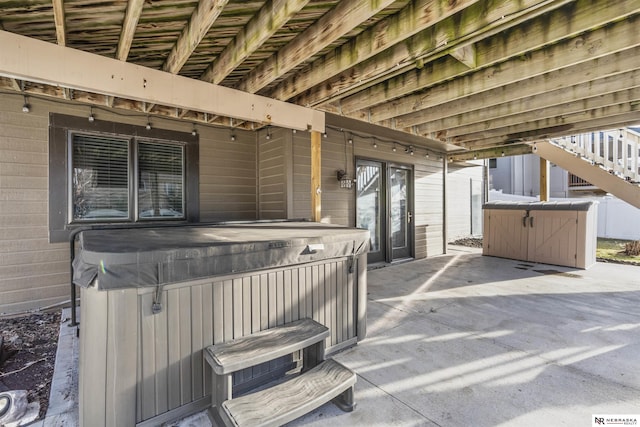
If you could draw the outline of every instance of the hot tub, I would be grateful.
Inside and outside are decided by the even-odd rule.
[[[86,426],[156,425],[202,410],[210,404],[211,376],[202,351],[207,346],[306,317],[312,318],[328,327],[332,333],[325,343],[328,354],[357,343],[366,334],[366,258],[368,231],[308,222],[284,222],[117,230],[92,230],[79,233],[79,247],[74,263],[74,282],[81,287],[80,368],[80,423]],[[234,392],[248,389],[287,370],[292,360],[281,360],[241,372],[234,379]]]

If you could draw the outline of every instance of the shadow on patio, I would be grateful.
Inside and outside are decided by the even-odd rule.
[[[640,290],[635,279],[638,267],[600,264],[587,271],[480,256],[476,253],[446,256],[369,271],[369,295],[368,338],[355,347],[337,355],[336,359],[358,372],[359,381],[356,387],[357,410],[347,415],[328,404],[291,425],[332,425],[401,426],[589,425],[593,413],[636,414],[640,412],[640,376],[637,359],[640,349],[640,315],[637,310],[640,300]]]

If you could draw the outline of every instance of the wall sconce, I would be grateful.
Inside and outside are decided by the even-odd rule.
[[[25,113],[29,113],[30,111],[30,106],[28,103],[28,101],[26,95],[24,97],[24,103],[22,108],[22,112]]]
[[[340,184],[340,188],[352,189],[353,180],[349,178],[347,172],[343,170],[337,170],[336,175],[338,180]]]

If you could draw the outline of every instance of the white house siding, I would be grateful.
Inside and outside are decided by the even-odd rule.
[[[30,113],[22,113],[24,98],[20,95],[0,94],[0,313],[14,313],[69,300],[69,248],[67,243],[50,244],[48,237],[48,154],[49,112],[80,116],[89,116],[89,107],[29,97]],[[196,125],[200,138],[200,221],[257,219],[256,160],[256,140],[254,132],[235,132],[236,140],[231,142],[229,130]],[[93,112],[96,119],[144,126],[148,122],[145,115],[132,116],[129,112],[118,110],[114,113],[94,106]],[[191,133],[193,128],[191,124],[168,119],[150,117],[154,127]]]

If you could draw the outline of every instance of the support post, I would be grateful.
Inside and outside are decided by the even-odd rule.
[[[549,174],[550,172],[549,163],[545,158],[540,157],[540,201],[549,201],[550,188],[549,181]]]
[[[321,133],[317,131],[312,131],[311,134],[311,206],[312,220],[316,222],[321,222]]]

